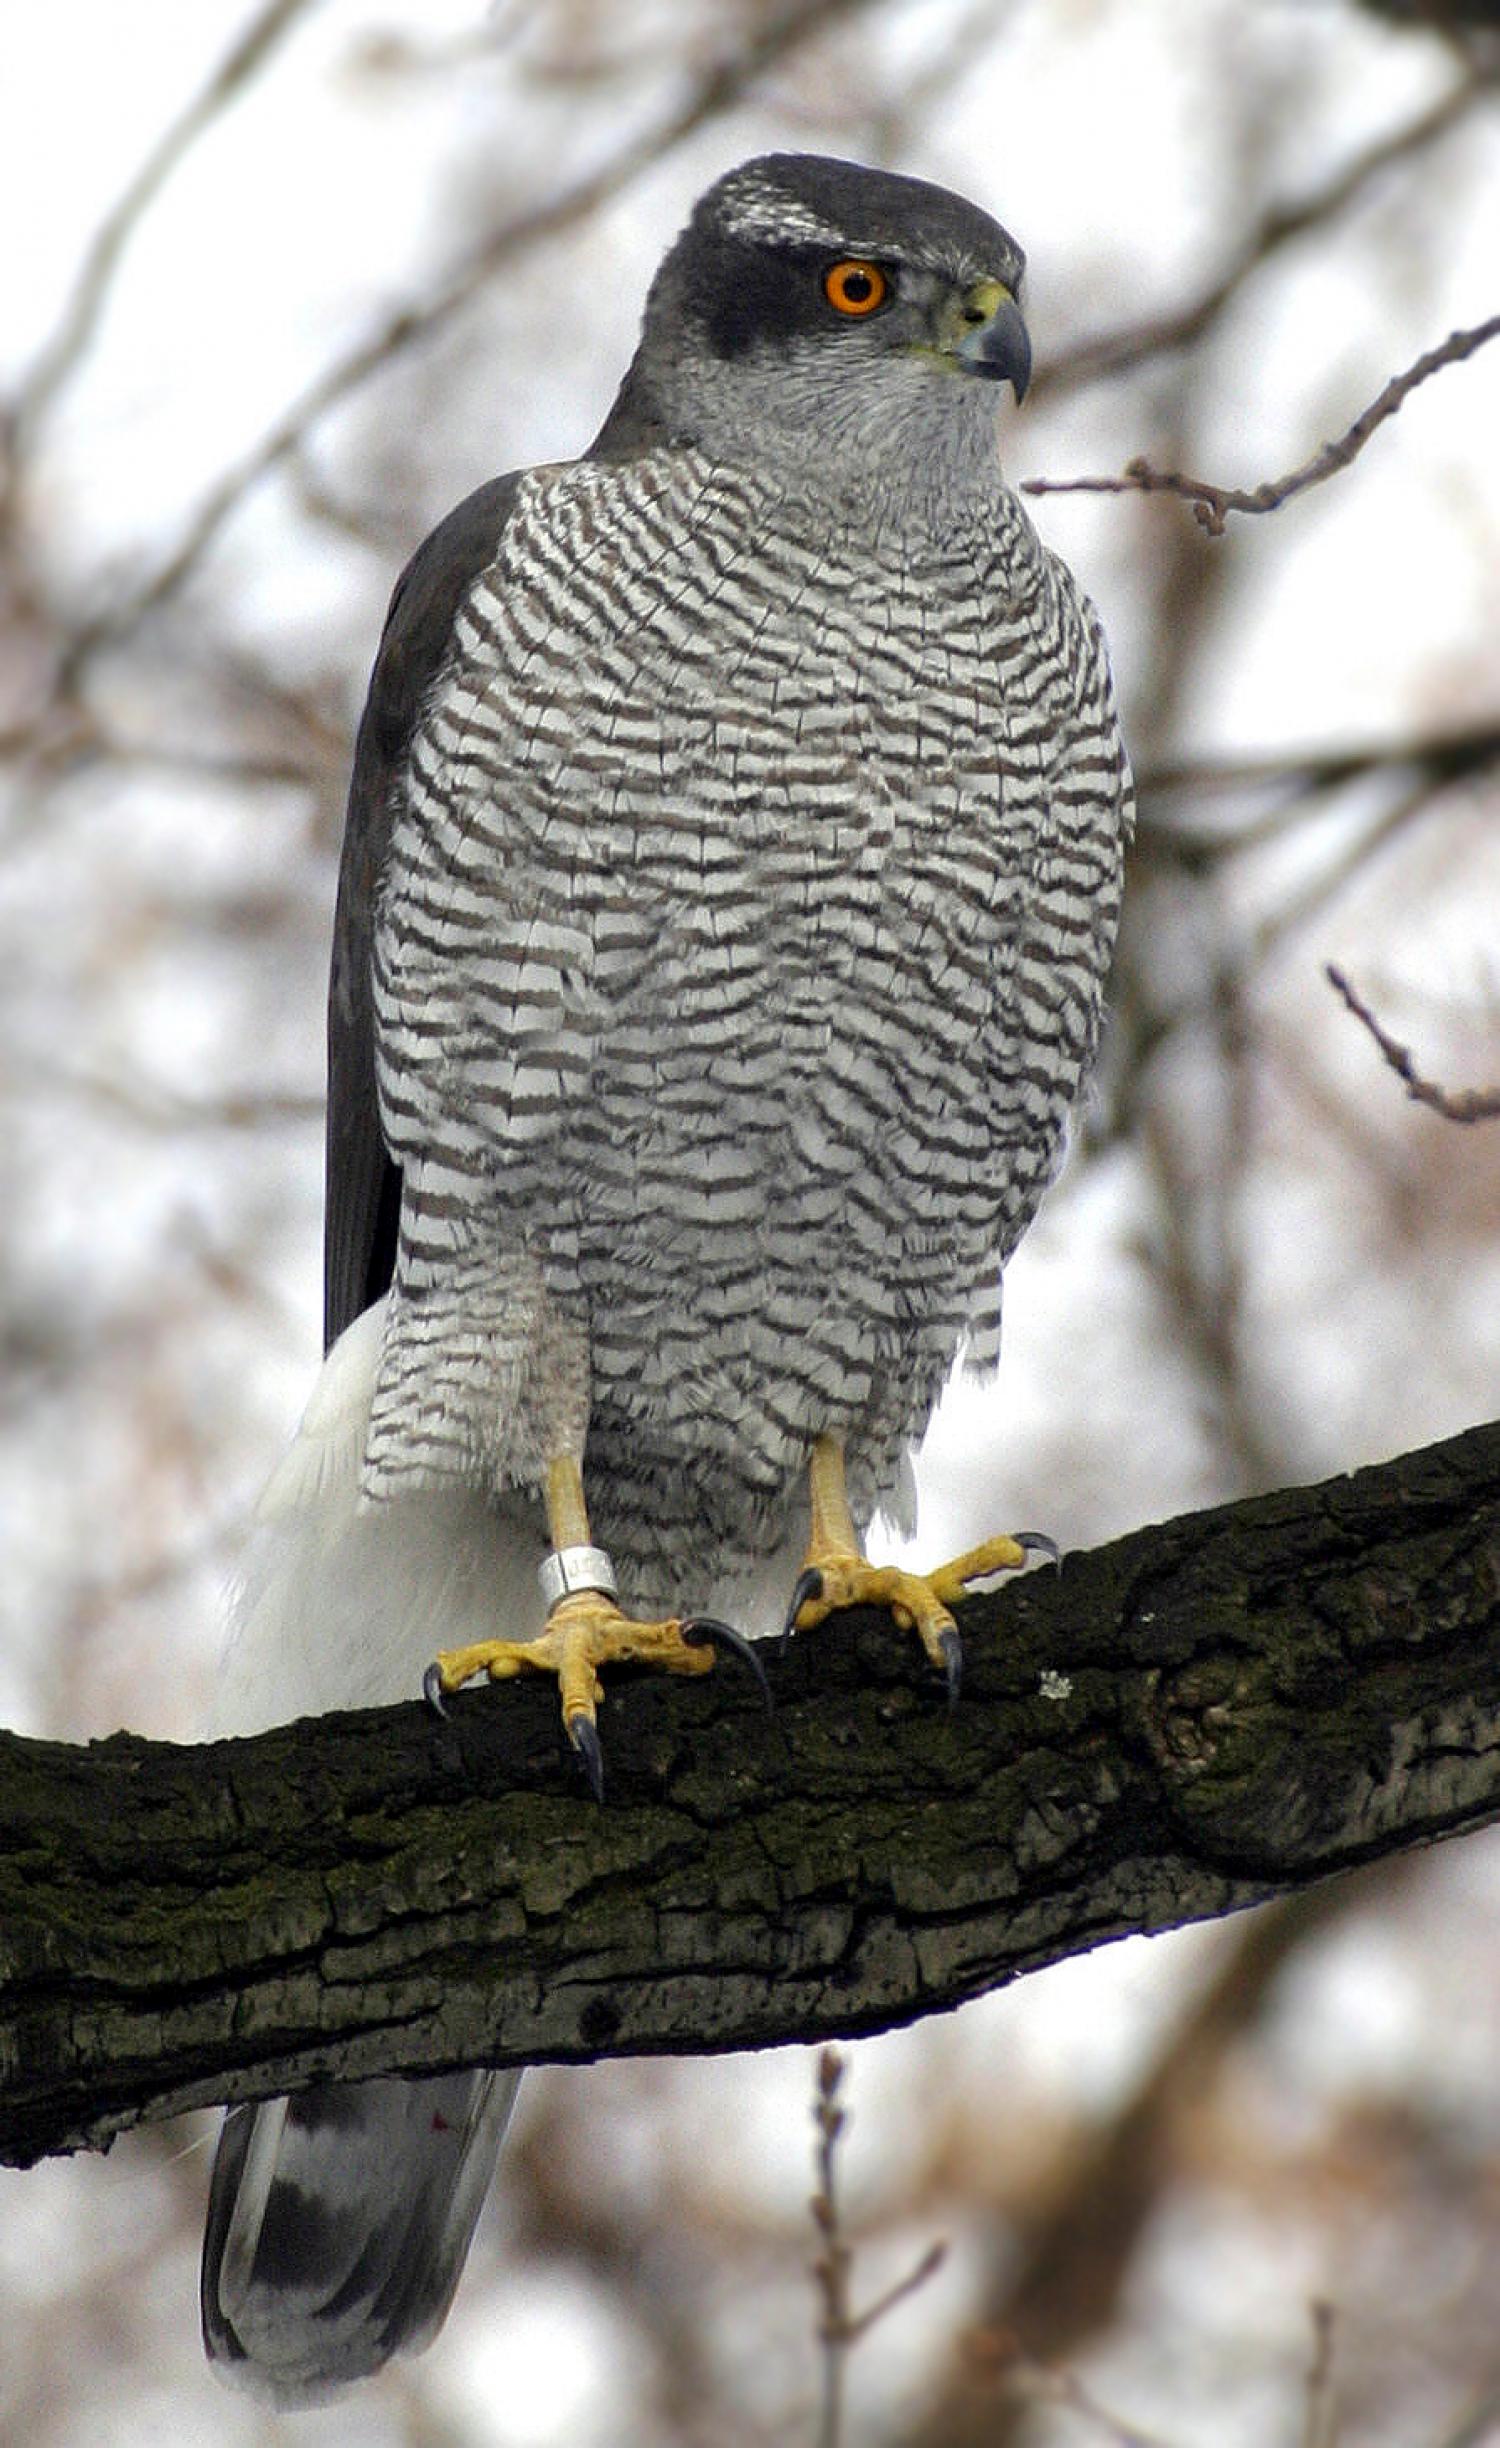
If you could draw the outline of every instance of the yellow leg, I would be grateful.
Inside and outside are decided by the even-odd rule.
[[[915,1628],[930,1660],[947,1678],[951,1693],[956,1693],[961,1669],[961,1645],[951,1610],[971,1584],[999,1572],[1019,1569],[1033,1551],[1057,1556],[1054,1544],[1037,1533],[994,1537],[927,1574],[917,1575],[893,1566],[874,1566],[864,1558],[848,1505],[842,1440],[825,1434],[816,1440],[808,1467],[811,1523],[807,1556],[789,1610],[788,1629],[810,1630],[841,1608],[870,1604],[887,1606],[903,1631]]]
[[[673,1673],[699,1675],[710,1670],[717,1645],[744,1656],[764,1688],[764,1675],[748,1643],[730,1628],[709,1617],[639,1621],[625,1615],[612,1596],[613,1577],[608,1558],[592,1545],[581,1473],[576,1459],[563,1455],[548,1462],[545,1479],[545,1505],[552,1550],[542,1571],[551,1602],[544,1631],[532,1641],[491,1640],[440,1653],[424,1678],[424,1693],[440,1711],[443,1697],[480,1674],[498,1682],[531,1672],[551,1673],[558,1681],[563,1721],[570,1741],[583,1759],[596,1794],[602,1796],[602,1757],[596,1727],[596,1709],[604,1693],[598,1670],[608,1663],[636,1662]]]
[[[545,1505],[550,1541],[555,1552],[575,1546],[585,1547],[592,1543],[580,1468],[572,1456],[563,1455],[548,1462],[545,1475]]]

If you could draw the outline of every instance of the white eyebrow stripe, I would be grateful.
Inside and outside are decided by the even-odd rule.
[[[722,225],[728,234],[759,242],[810,243],[839,248],[848,246],[847,234],[819,216],[810,207],[771,182],[756,179],[732,187],[723,199]]]

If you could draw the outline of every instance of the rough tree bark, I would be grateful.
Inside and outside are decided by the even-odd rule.
[[[1041,1571],[965,1609],[965,1696],[950,1717],[909,1639],[880,1617],[848,1616],[772,1658],[774,1728],[742,1678],[723,1666],[701,1684],[619,1678],[604,1712],[610,1795],[596,1809],[562,1743],[550,1685],[464,1694],[443,1724],[416,1705],[304,1723],[251,1740],[191,1749],[121,1735],[83,1748],[0,1736],[0,2158],[20,2165],[197,2104],[262,2096],[312,2079],[488,2062],[729,2049],[875,2030],[951,2004],[1109,1937],[1219,1914],[1500,1815],[1500,1427],[1489,1427],[1351,1477],[1175,1520]]]

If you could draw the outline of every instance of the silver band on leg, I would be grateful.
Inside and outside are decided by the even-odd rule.
[[[617,1584],[611,1560],[603,1549],[589,1545],[549,1551],[538,1568],[538,1582],[548,1614],[567,1595],[582,1591],[598,1592],[612,1598],[616,1594]]]

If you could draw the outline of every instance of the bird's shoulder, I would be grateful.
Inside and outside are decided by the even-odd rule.
[[[493,560],[528,471],[510,471],[477,488],[441,520],[408,561],[393,590],[358,734],[355,762],[356,786],[362,761],[389,767],[404,749],[430,685],[445,657],[459,606],[473,582]]]

